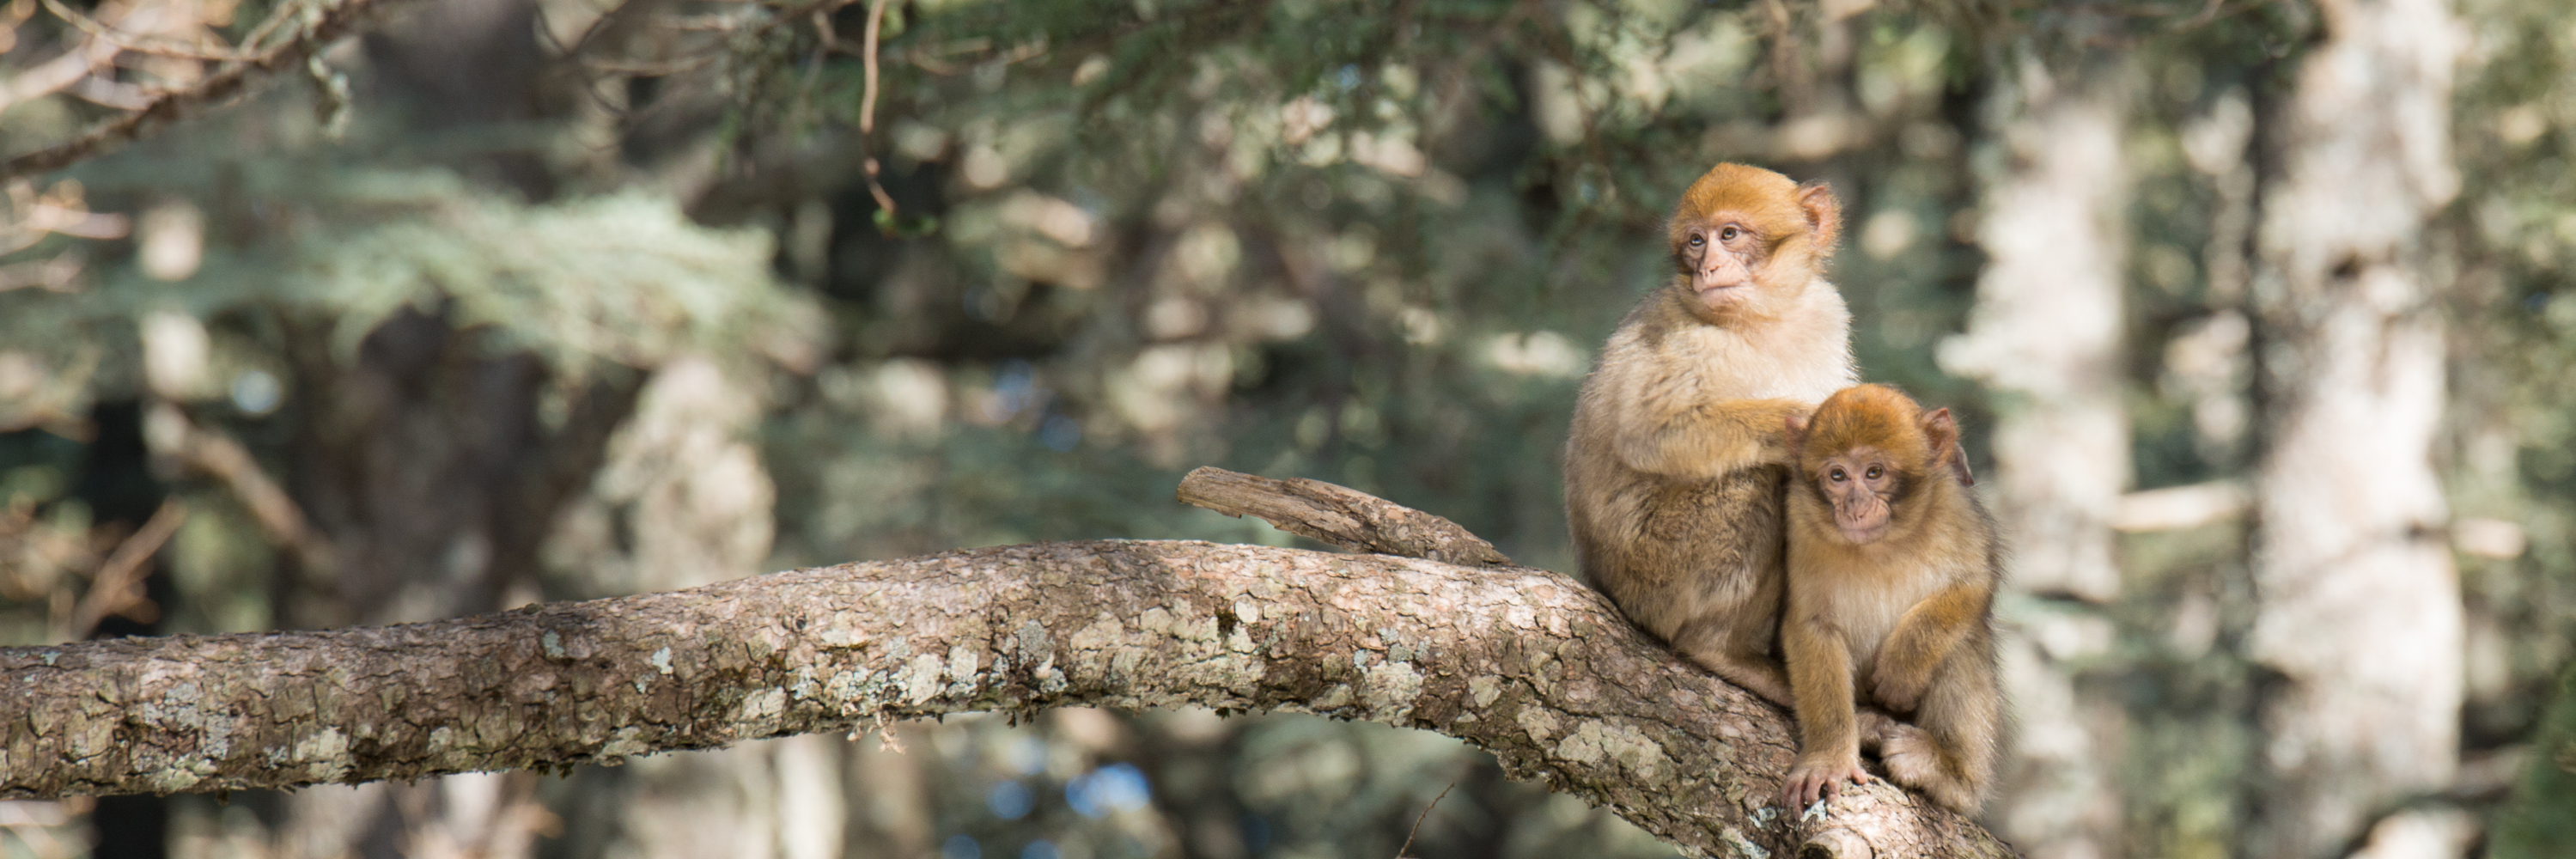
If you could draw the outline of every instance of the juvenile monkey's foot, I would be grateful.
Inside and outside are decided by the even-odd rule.
[[[1911,725],[1891,721],[1883,737],[1880,754],[1891,779],[1901,785],[1918,788],[1926,783],[1947,777],[1942,768],[1937,746],[1928,732]]]
[[[1938,803],[1962,814],[1973,814],[1980,804],[1979,787],[1956,774],[1945,760],[1932,734],[1910,725],[1899,725],[1897,730],[1886,736],[1881,755],[1892,781],[1906,787],[1921,791]]]
[[[1860,750],[1868,752],[1879,752],[1887,738],[1900,731],[1911,727],[1880,711],[1870,708],[1860,708],[1856,714],[1856,725]]]
[[[1802,757],[1792,768],[1784,781],[1783,803],[1792,810],[1803,809],[1814,803],[1837,795],[1844,783],[1865,784],[1875,780],[1861,766],[1856,754],[1819,759]]]

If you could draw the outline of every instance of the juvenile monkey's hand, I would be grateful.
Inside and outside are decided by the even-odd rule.
[[[1861,766],[1856,755],[1845,754],[1837,756],[1802,756],[1784,779],[1783,800],[1789,811],[1796,812],[1824,799],[1837,795],[1846,781],[1855,784],[1865,784],[1875,780]]]

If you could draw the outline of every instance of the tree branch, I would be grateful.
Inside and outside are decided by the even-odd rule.
[[[0,733],[0,797],[281,787],[515,768],[543,769],[947,713],[1077,706],[1303,712],[1439,731],[1495,752],[1508,772],[1603,805],[1670,842],[1705,854],[1833,856],[2010,856],[2010,850],[1974,824],[1882,784],[1846,793],[1820,819],[1769,808],[1795,747],[1783,714],[1643,638],[1599,595],[1559,573],[1513,567],[1468,568],[1427,560],[1179,541],[1102,541],[1001,547],[778,573],[689,590],[571,603],[434,623],[312,632],[127,639],[0,651]],[[1399,513],[1403,528],[1365,517],[1382,534],[1453,523],[1331,486]]]
[[[1412,557],[1471,566],[1511,565],[1510,559],[1489,543],[1447,519],[1340,486],[1307,479],[1276,480],[1212,467],[1199,467],[1184,477],[1176,496],[1183,502],[1237,517],[1250,513],[1278,528],[1351,551]]]
[[[0,179],[34,175],[58,170],[106,152],[170,124],[202,114],[209,109],[227,104],[276,71],[299,68],[309,56],[343,36],[351,34],[372,15],[416,0],[312,0],[270,23],[290,21],[291,34],[271,45],[261,46],[272,26],[266,24],[240,47],[238,59],[221,65],[189,87],[158,96],[137,111],[99,123],[72,140],[0,160]]]

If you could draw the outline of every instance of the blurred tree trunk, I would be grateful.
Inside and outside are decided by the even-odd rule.
[[[2430,459],[2445,401],[2444,322],[2422,241],[2427,222],[2459,189],[2447,145],[2453,67],[2466,35],[2440,0],[2338,0],[2322,3],[2324,39],[2301,60],[2294,89],[2273,108],[2273,132],[2253,294],[2262,401],[2268,410],[2256,493],[2255,618],[2248,655],[2278,675],[2261,698],[2265,779],[2255,787],[2261,812],[2245,843],[2248,855],[2319,858],[2346,851],[2402,802],[2448,787],[2457,765],[2462,684],[2462,625],[2459,586],[2447,546],[2444,495]],[[2393,818],[2379,829],[2395,838],[2411,826]],[[2443,838],[2420,841],[2434,851]]]
[[[1998,421],[1991,438],[1996,470],[1987,483],[2005,532],[2013,537],[2009,587],[2034,598],[2007,603],[2003,620],[2018,627],[2108,623],[2100,609],[2120,588],[2109,521],[2129,478],[2130,445],[2120,362],[2128,189],[2122,151],[2129,83],[2125,64],[2051,72],[2036,59],[2015,51],[2002,69],[1990,109],[2008,169],[1986,180],[1979,237],[1989,256],[1967,333],[1942,346],[1944,369],[1988,383]],[[2020,718],[2015,759],[1988,814],[2006,836],[2036,858],[2116,856],[2120,849],[2120,796],[2111,776],[2119,745],[2113,735],[2121,712],[2115,704],[2085,705],[2076,693],[2072,654],[2043,648],[2041,642],[2085,640],[2082,636],[2026,634],[2009,637],[2004,677]]]
[[[936,820],[931,793],[920,755],[907,754],[880,739],[863,735],[855,743],[843,747],[848,815],[844,825],[845,850],[859,857],[924,857],[934,850],[932,824]],[[886,736],[904,747],[918,748],[928,741],[926,732],[916,729],[896,729]]]
[[[505,134],[546,118],[549,61],[539,42],[539,27],[546,26],[536,0],[442,0],[402,10],[394,25],[371,30],[363,37],[379,91],[397,99],[409,112],[408,120],[425,131],[488,135]],[[467,138],[467,150],[482,153],[463,165],[470,176],[489,184],[512,188],[534,202],[552,198],[558,185],[539,150],[527,144],[495,145],[499,140]]]
[[[483,612],[538,599],[539,554],[562,509],[587,488],[602,462],[608,439],[633,407],[642,372],[614,366],[570,383],[533,353],[509,350],[433,308],[399,313],[368,334],[354,359],[329,352],[325,336],[300,337],[294,354],[300,384],[315,392],[298,428],[289,482],[299,505],[336,550],[334,567],[282,581],[276,616],[285,628],[421,621]],[[467,175],[538,201],[553,195],[554,180],[535,150],[496,144],[492,136],[545,118],[548,79],[534,0],[452,0],[407,11],[401,24],[367,33],[369,96],[399,103],[408,135],[447,138],[470,154],[459,166]],[[413,784],[299,791],[287,797],[275,832],[281,856],[528,856],[537,830],[554,824],[536,799],[537,777],[515,772],[506,776],[438,779]]]
[[[288,586],[276,614],[287,628],[423,621],[495,610],[510,602],[534,602],[539,551],[560,509],[590,482],[613,430],[633,407],[638,383],[631,378],[597,379],[566,394],[545,363],[530,354],[495,354],[478,331],[457,329],[442,315],[406,311],[367,336],[353,364],[329,352],[325,337],[306,337],[297,361],[300,383],[315,392],[299,429],[290,481],[297,501],[336,550],[335,570],[305,572],[306,587]],[[525,773],[501,777],[440,779],[414,784],[300,791],[289,796],[277,832],[282,857],[524,856],[531,842],[527,821],[537,779]],[[552,395],[566,399],[550,420],[543,402]]]
[[[100,404],[90,414],[98,432],[85,451],[76,496],[89,505],[98,523],[122,523],[129,532],[141,528],[169,498],[169,489],[149,470],[143,411],[131,401]],[[90,848],[93,859],[159,859],[168,855],[169,800],[161,795],[136,795],[102,798],[88,816],[95,839]],[[91,639],[161,634],[159,619],[149,623],[110,614],[88,632]],[[163,608],[174,604],[167,568],[155,555],[143,580],[150,600]]]
[[[496,353],[484,332],[458,329],[443,315],[404,311],[365,338],[353,364],[329,353],[325,337],[307,337],[297,360],[299,377],[318,393],[299,427],[291,486],[307,514],[337,548],[339,562],[324,585],[329,593],[291,600],[278,612],[285,628],[421,621],[494,610],[508,601],[533,601],[539,554],[558,511],[586,487],[602,462],[609,435],[631,411],[641,381],[622,367],[599,373],[586,384],[566,385],[532,353]]]
[[[570,501],[544,551],[553,599],[611,596],[685,588],[755,575],[772,546],[776,492],[756,450],[745,440],[757,431],[763,407],[755,384],[736,377],[760,372],[729,374],[713,360],[692,354],[667,363],[644,385],[631,418],[609,440],[603,463],[582,494]],[[548,791],[575,837],[548,844],[547,859],[622,857],[673,859],[718,855],[775,856],[785,859],[838,859],[843,847],[840,739],[813,734],[692,754],[657,757],[620,768],[583,767]]]

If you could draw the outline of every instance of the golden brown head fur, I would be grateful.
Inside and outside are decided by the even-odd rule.
[[[1919,427],[1924,414],[1919,404],[1897,389],[1881,384],[1864,384],[1846,388],[1827,398],[1807,421],[1804,434],[1796,437],[1800,471],[1811,471],[1826,458],[1862,446],[1875,446],[1898,462],[1909,478],[1921,479],[1936,456],[1935,439]]]
[[[1736,311],[1758,317],[1772,316],[1810,277],[1782,275],[1790,271],[1822,276],[1839,235],[1839,205],[1828,186],[1816,181],[1802,185],[1775,171],[1734,163],[1722,163],[1711,169],[1685,191],[1667,227],[1669,243],[1678,274],[1674,287],[1689,294],[1695,258],[1688,246],[1694,229],[1733,225],[1752,233],[1754,279],[1765,287],[1751,304]]]

